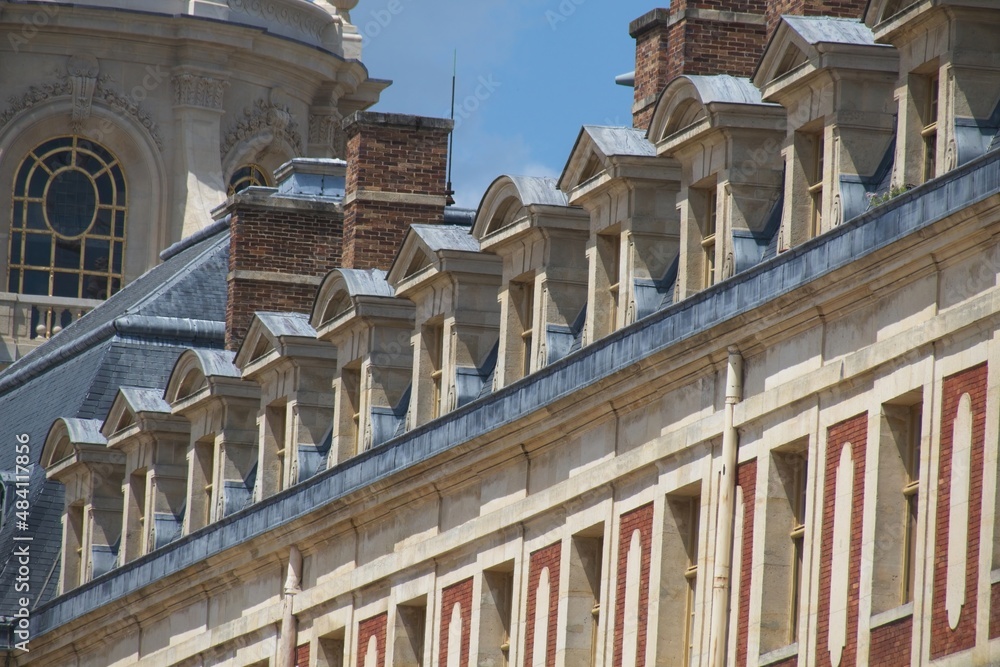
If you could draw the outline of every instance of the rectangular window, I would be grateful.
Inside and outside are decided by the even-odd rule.
[[[430,419],[436,418],[443,414],[443,384],[444,334],[443,323],[439,322],[424,327],[423,333],[429,366],[431,385],[431,392]]]
[[[696,656],[695,638],[696,604],[696,593],[698,573],[698,542],[700,523],[700,497],[694,497],[687,502],[686,536],[685,543],[687,560],[684,576],[687,582],[685,625],[685,664],[691,665],[695,664]]]
[[[872,613],[877,614],[913,601],[915,577],[919,567],[916,547],[922,430],[922,415],[921,390],[916,390],[882,406],[880,417],[878,477],[872,595]]]
[[[272,404],[266,407],[264,415],[264,451],[268,454],[267,469],[267,474],[262,484],[263,496],[268,497],[284,488],[287,463],[287,452],[285,432],[286,428],[286,405],[282,403]]]
[[[772,453],[769,462],[765,500],[766,508],[764,527],[763,578],[767,583],[767,592],[761,599],[761,617],[770,620],[760,626],[760,653],[765,654],[783,648],[797,641],[805,564],[804,555],[807,515],[808,460],[807,455],[808,441],[804,439],[775,449]]]
[[[514,563],[511,561],[498,567],[484,571],[481,603],[480,624],[479,659],[476,664],[490,664],[505,667],[509,667],[513,603],[514,577]]]
[[[713,187],[705,192],[705,207],[703,213],[703,226],[702,245],[704,256],[704,272],[703,283],[706,288],[716,284],[716,246],[717,224],[717,208],[718,204],[717,189]]]
[[[924,182],[936,176],[939,99],[939,77],[936,72],[926,78],[926,97],[922,117],[924,126],[921,132],[924,146],[923,177]]]
[[[908,415],[909,426],[906,439],[905,482],[902,492],[906,508],[905,519],[905,536],[903,542],[903,569],[901,601],[906,604],[914,599],[914,587],[916,567],[916,548],[918,509],[918,494],[920,471],[922,406],[918,404],[909,408]]]
[[[604,541],[602,524],[573,537],[570,555],[570,572],[568,614],[574,620],[569,631],[567,654],[567,664],[586,665],[594,666],[598,664],[598,629],[601,613],[601,585]]]
[[[214,436],[207,436],[195,444],[195,468],[192,480],[192,499],[196,505],[192,509],[190,530],[194,531],[213,522],[213,495],[215,488],[215,449]]]
[[[790,499],[791,503],[792,525],[789,534],[793,554],[790,584],[791,593],[788,611],[788,644],[797,641],[799,610],[801,600],[806,520],[806,494],[808,466],[806,456],[791,456],[787,461],[790,475],[791,487]]]
[[[656,665],[690,665],[698,658],[696,628],[698,606],[697,593],[701,501],[699,494],[701,483],[697,482],[666,497],[662,529],[662,555],[660,560],[659,603],[656,638]]]
[[[360,362],[355,362],[354,367],[345,367],[341,373],[342,402],[341,406],[348,418],[342,425],[348,430],[348,439],[355,454],[361,452],[362,444],[361,393],[361,375]]]
[[[817,236],[822,233],[823,223],[822,217],[823,195],[823,178],[825,166],[825,146],[824,135],[822,131],[812,137],[812,147],[811,166],[809,177],[810,211],[812,237]]]
[[[317,663],[317,667],[344,667],[345,635],[345,631],[342,629],[319,638],[319,653]]]
[[[597,247],[599,263],[599,270],[604,274],[599,277],[597,288],[600,292],[594,296],[599,300],[598,320],[604,320],[599,323],[597,335],[606,335],[616,330],[618,326],[620,295],[621,236],[618,232],[597,235]]]
[[[127,545],[125,560],[128,562],[144,554],[144,544],[146,509],[147,469],[143,468],[132,473],[129,478],[129,505],[127,509],[126,541]]]
[[[519,325],[521,342],[520,348],[522,377],[528,375],[531,371],[531,363],[534,347],[534,291],[535,287],[533,279],[512,282],[510,290]]]
[[[393,664],[400,667],[421,667],[424,663],[424,652],[427,611],[426,596],[396,607],[396,615]]]

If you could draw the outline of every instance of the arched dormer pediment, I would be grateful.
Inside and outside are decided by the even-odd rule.
[[[102,421],[93,419],[59,418],[52,425],[47,435],[40,460],[43,467],[49,472],[88,460],[87,454],[95,451],[99,452],[106,449],[107,441],[101,431]]]
[[[163,392],[157,389],[140,388],[123,386],[119,388],[108,414],[101,428],[102,434],[109,439],[114,435],[126,430],[136,424],[140,414],[151,413],[169,415],[171,411],[170,406],[163,398]]]
[[[393,297],[394,293],[386,278],[386,272],[378,269],[335,269],[325,277],[314,302],[310,323],[315,330],[353,309],[356,304],[356,298],[362,296]]]
[[[559,189],[565,193],[570,193],[579,186],[590,181],[609,169],[612,157],[655,157],[655,147],[647,140],[642,131],[629,127],[583,126],[558,183]]]
[[[234,359],[234,364],[242,370],[254,362],[283,349],[283,340],[290,338],[316,340],[316,332],[309,321],[309,315],[301,313],[257,312],[254,316],[247,334]]]
[[[764,105],[759,91],[748,79],[726,75],[701,76],[697,75],[684,75],[674,79],[664,88],[656,105],[647,134],[649,141],[658,143],[685,129],[706,121],[712,123],[712,106],[717,105]]]
[[[488,188],[480,204],[472,230],[472,236],[478,240],[529,216],[528,208],[535,205],[567,206],[568,201],[565,195],[559,191],[556,180],[546,177],[531,177],[504,175],[497,178]]]
[[[217,377],[240,378],[240,372],[234,364],[234,353],[229,351],[198,349],[189,349],[180,355],[171,373],[164,395],[165,400],[172,405],[200,392],[209,386],[209,378]]]

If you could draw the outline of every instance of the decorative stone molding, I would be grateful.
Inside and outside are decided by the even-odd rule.
[[[843,221],[843,210],[841,198],[841,194],[838,192],[834,194],[831,206],[831,219],[832,227],[838,227]]]
[[[222,111],[224,90],[231,84],[227,81],[216,77],[187,72],[183,72],[174,76],[173,80],[175,96],[175,106],[193,106]]]
[[[72,118],[70,124],[71,129],[76,133],[80,133],[84,121],[90,117],[93,98],[96,87],[99,70],[99,63],[95,57],[88,55],[72,56],[67,63],[67,72],[72,88]]]
[[[91,102],[95,99],[101,102],[115,112],[132,118],[145,129],[159,150],[163,150],[163,141],[156,123],[152,116],[141,107],[138,102],[114,88],[110,76],[105,75],[96,77]],[[74,96],[74,112],[77,112],[77,100],[74,94],[74,83],[68,75],[55,82],[30,87],[23,95],[10,97],[8,106],[0,116],[0,128],[5,126],[21,113],[50,100]],[[85,118],[74,115],[74,122],[82,123]]]
[[[319,40],[325,27],[325,23],[304,11],[299,10],[287,3],[270,0],[228,0],[228,5],[231,10],[253,16],[268,22],[276,22],[312,36]]]
[[[289,107],[259,98],[253,105],[244,109],[243,116],[232,129],[227,132],[221,145],[221,151],[223,158],[240,142],[260,135],[270,143],[283,139],[288,142],[297,154],[302,154],[302,139]]]
[[[309,145],[327,147],[332,153],[331,157],[343,159],[346,155],[346,142],[344,134],[341,128],[342,115],[335,111],[327,113],[312,114],[309,118]]]

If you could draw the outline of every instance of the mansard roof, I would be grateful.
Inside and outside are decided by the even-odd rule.
[[[42,446],[50,426],[59,418],[104,420],[122,385],[162,390],[178,356],[190,345],[223,347],[229,244],[228,226],[219,222],[162,254],[163,262],[129,284],[85,316],[0,374],[0,442],[15,443],[18,435],[27,435],[31,444],[30,523],[34,532],[30,594],[33,604],[40,604],[54,596],[57,577],[46,577],[59,555],[63,496],[62,486],[47,479],[41,462]],[[11,570],[0,563],[0,615],[12,615],[19,604]],[[13,554],[13,521],[0,528],[0,554]],[[0,447],[0,471],[15,470],[15,447]]]
[[[480,204],[471,234],[478,240],[499,229],[527,217],[527,208],[534,206],[552,206],[565,207],[569,203],[566,194],[559,189],[556,180],[548,177],[533,177],[506,175],[500,175],[487,189]]]
[[[604,171],[610,166],[609,160],[614,157],[656,157],[656,148],[646,137],[644,131],[630,127],[615,127],[586,125],[582,127],[559,180],[560,189],[567,192]]]

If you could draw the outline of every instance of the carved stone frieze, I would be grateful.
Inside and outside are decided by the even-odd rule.
[[[194,106],[220,111],[223,107],[224,90],[231,84],[224,79],[216,77],[188,72],[183,72],[174,76],[173,80],[175,96],[175,105]]]
[[[30,87],[25,93],[8,97],[8,106],[0,115],[0,128],[4,127],[20,114],[34,107],[54,99],[70,97],[73,103],[74,115],[70,122],[82,124],[89,112],[84,117],[81,102],[83,97],[78,98],[75,93],[73,77],[66,75],[56,81]],[[88,109],[92,106],[94,100],[102,103],[116,113],[130,117],[144,128],[159,149],[163,149],[163,141],[156,123],[152,116],[133,98],[123,93],[114,85],[110,76],[104,75],[96,78]]]
[[[319,39],[325,27],[324,22],[304,11],[298,10],[289,4],[272,0],[228,0],[228,5],[230,9],[271,22],[276,22]]]
[[[309,115],[309,144],[329,148],[334,158],[344,158],[346,151],[346,143],[344,134],[341,129],[342,116],[335,111],[330,113],[320,113]]]

